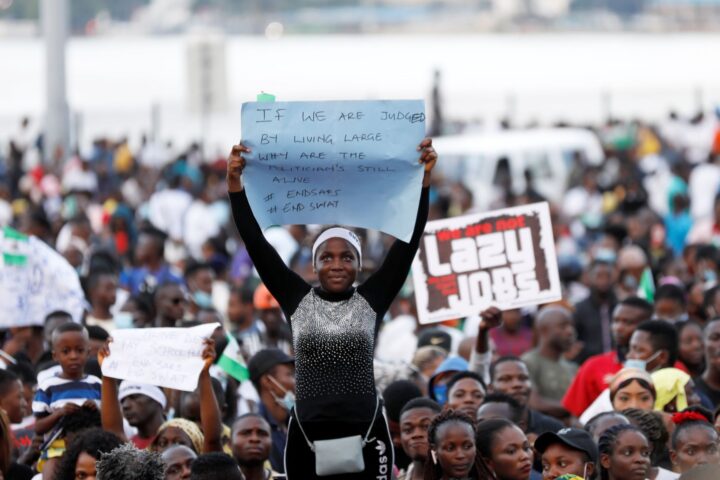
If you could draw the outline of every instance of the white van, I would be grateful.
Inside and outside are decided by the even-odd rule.
[[[437,167],[442,174],[451,180],[460,181],[473,192],[475,208],[486,209],[497,191],[493,183],[500,159],[507,158],[515,194],[525,191],[525,170],[529,169],[533,175],[535,189],[551,201],[560,202],[566,190],[574,155],[579,152],[590,165],[600,165],[605,157],[599,139],[591,130],[577,128],[553,128],[551,129],[507,130],[433,138],[433,144],[440,157]]]

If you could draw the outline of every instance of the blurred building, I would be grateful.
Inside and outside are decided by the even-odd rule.
[[[549,18],[556,18],[564,16],[570,11],[571,0],[530,0],[530,9],[532,14],[542,17]]]
[[[161,33],[175,32],[182,31],[188,24],[191,21],[193,0],[152,0],[147,6],[139,8],[135,13],[133,19],[136,26],[146,31]]]
[[[646,9],[646,13],[654,14],[667,20],[678,27],[712,28],[717,26],[717,21],[720,20],[720,0],[649,0]]]

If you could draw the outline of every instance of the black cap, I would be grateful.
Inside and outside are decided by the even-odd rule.
[[[264,374],[277,365],[294,363],[295,360],[279,349],[264,349],[257,352],[248,362],[248,367],[250,379],[253,383],[257,383]]]
[[[590,434],[584,430],[573,428],[563,428],[556,433],[546,432],[540,435],[536,440],[534,444],[535,449],[541,454],[550,446],[557,443],[561,443],[573,449],[586,453],[592,462],[597,463],[599,456],[598,448]]]
[[[422,331],[418,338],[417,349],[426,346],[434,346],[439,347],[450,353],[452,341],[450,334],[438,328],[431,328]]]
[[[382,394],[388,419],[395,422],[399,422],[400,412],[406,403],[412,399],[422,397],[422,393],[419,387],[412,381],[400,379],[390,383],[385,389]]]

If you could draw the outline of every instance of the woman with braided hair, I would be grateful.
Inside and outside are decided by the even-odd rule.
[[[647,411],[631,408],[623,411],[622,414],[629,419],[631,423],[639,428],[648,440],[651,447],[651,467],[648,474],[649,480],[675,480],[679,475],[669,470],[670,464],[669,453],[667,447],[669,435],[660,413],[655,411]]]
[[[671,439],[671,448],[670,457],[674,468],[682,474],[698,465],[707,464],[720,464],[720,452],[718,448],[719,437],[708,417],[710,412],[700,412],[696,410],[686,409],[685,411],[677,413],[673,416],[673,422],[676,426]]]
[[[492,478],[493,474],[477,452],[476,443],[476,429],[473,419],[460,411],[449,409],[443,411],[435,417],[428,428],[428,440],[430,446],[426,463],[430,468],[425,468],[425,480],[483,480]]]
[[[650,458],[651,450],[648,440],[639,428],[633,425],[616,425],[605,431],[599,439],[598,447],[600,455],[601,473],[601,480],[647,480],[651,463]]]

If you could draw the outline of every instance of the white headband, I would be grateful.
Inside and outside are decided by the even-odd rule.
[[[357,235],[348,229],[338,227],[334,227],[326,230],[317,238],[312,247],[312,253],[313,265],[314,267],[317,248],[326,241],[332,238],[340,238],[347,241],[353,247],[354,247],[359,257],[359,266],[362,266],[362,253],[359,239]]]

